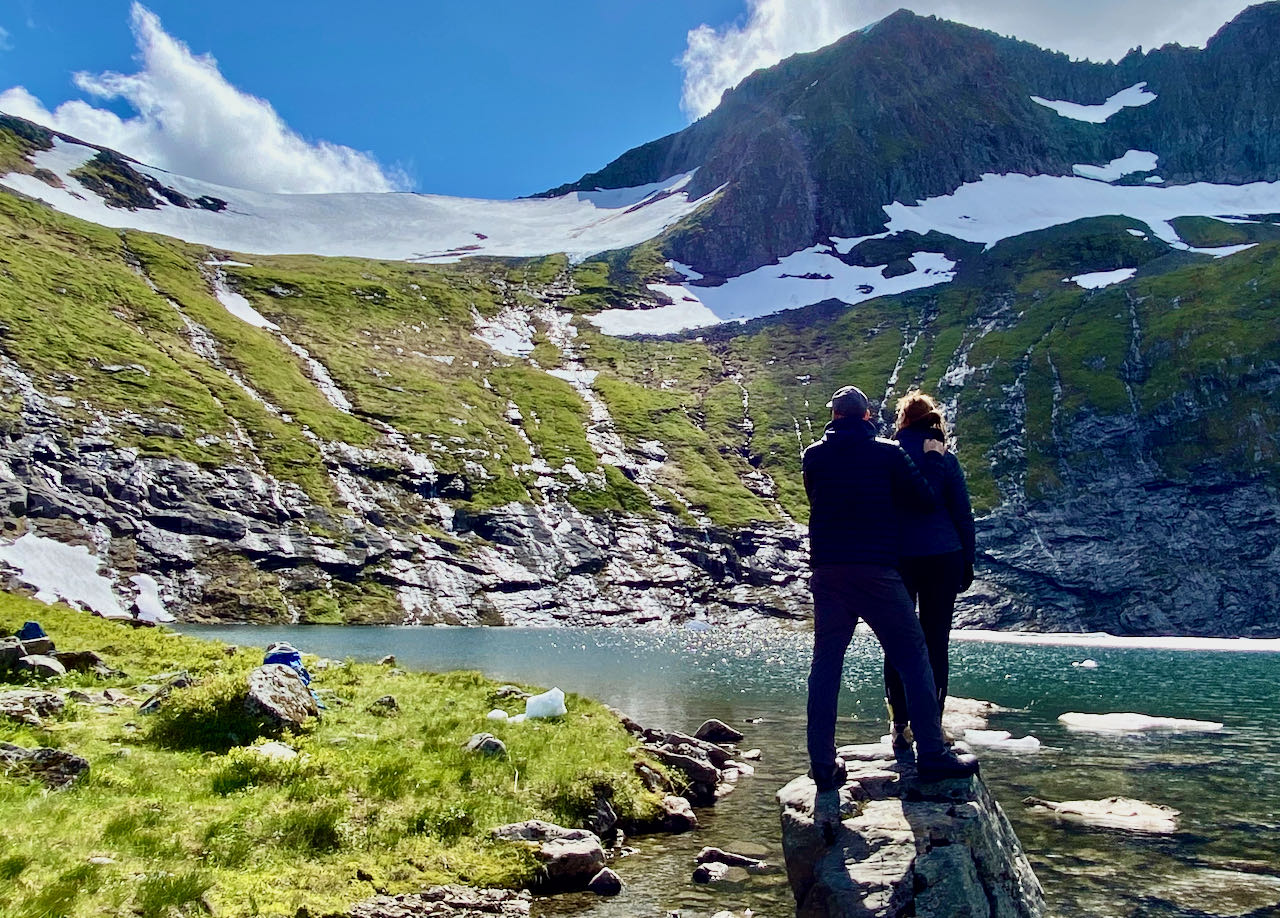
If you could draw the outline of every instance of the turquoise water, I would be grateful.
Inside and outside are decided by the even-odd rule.
[[[1010,817],[1045,889],[1052,914],[1063,916],[1280,916],[1280,654],[1087,648],[956,642],[952,651],[952,694],[989,700],[1014,710],[993,716],[990,727],[1040,738],[1045,747],[1036,754],[980,751],[986,781]],[[393,652],[403,668],[477,669],[499,679],[557,686],[614,704],[641,722],[689,732],[710,716],[735,724],[764,755],[757,774],[702,817],[704,828],[690,836],[637,840],[638,852],[613,864],[628,886],[623,896],[609,901],[572,896],[537,903],[535,913],[617,918],[679,911],[687,918],[727,909],[783,918],[795,912],[782,872],[707,889],[690,882],[696,852],[705,844],[743,850],[782,864],[774,791],[803,770],[804,693],[810,637],[801,632],[736,630],[510,629],[219,626],[182,629],[239,644],[259,645],[282,639],[319,656],[373,660]],[[1093,799],[1119,794],[1180,809],[1180,834],[1164,839],[1064,825],[1028,811],[1021,802],[1028,794],[1049,799]],[[859,635],[848,655],[839,742],[871,742],[883,733],[879,648],[872,637]],[[1098,713],[1126,711],[1224,723],[1221,733],[1106,736],[1068,731],[1056,719],[1066,711]],[[1097,670],[1071,667],[1086,656],[1099,662]]]

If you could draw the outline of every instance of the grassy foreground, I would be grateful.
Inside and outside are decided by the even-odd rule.
[[[603,791],[625,823],[641,824],[655,815],[657,799],[643,788],[634,772],[636,748],[615,717],[597,703],[570,695],[565,718],[512,724],[484,719],[490,709],[523,710],[523,703],[496,699],[496,685],[473,672],[394,674],[390,667],[348,662],[312,673],[327,709],[308,733],[283,738],[303,754],[280,763],[197,732],[171,729],[215,716],[227,688],[261,661],[261,652],[187,637],[160,629],[135,629],[0,592],[0,634],[11,634],[27,619],[40,621],[61,650],[95,650],[128,675],[105,680],[71,673],[46,687],[120,688],[140,703],[146,696],[136,688],[174,670],[188,670],[199,682],[175,694],[167,714],[140,715],[135,706],[76,705],[38,730],[0,719],[0,742],[64,748],[90,760],[90,774],[62,792],[0,774],[0,914],[26,917],[122,914],[294,915],[302,907],[314,915],[341,909],[380,890],[394,895],[444,881],[495,886],[527,886],[538,866],[529,851],[487,838],[494,825],[531,818],[578,825]],[[477,732],[493,732],[508,745],[506,760],[465,753],[462,745]],[[379,717],[367,710],[371,702],[389,693],[399,702],[399,714]]]

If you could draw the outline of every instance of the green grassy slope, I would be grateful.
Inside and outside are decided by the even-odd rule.
[[[507,725],[484,718],[494,706],[521,712],[522,703],[496,698],[496,686],[474,673],[397,675],[390,667],[349,663],[315,671],[313,685],[328,706],[319,722],[303,734],[284,737],[302,755],[291,762],[273,762],[197,729],[263,657],[257,648],[238,650],[160,630],[138,629],[0,592],[0,634],[9,634],[28,619],[38,619],[62,649],[95,650],[125,675],[105,680],[72,673],[43,688],[121,689],[134,703],[118,707],[74,702],[39,729],[0,719],[0,740],[26,746],[54,746],[88,758],[90,773],[69,789],[51,793],[38,784],[0,774],[0,914],[80,916],[128,912],[157,918],[173,914],[284,915],[337,912],[377,891],[410,892],[435,883],[522,886],[533,881],[538,864],[530,852],[488,838],[492,826],[535,817],[576,826],[595,806],[596,788],[606,789],[623,821],[640,824],[654,817],[657,801],[635,777],[633,742],[614,716],[594,702],[570,695],[564,718]],[[198,685],[176,693],[157,715],[139,715],[135,706],[147,697],[139,685],[181,669],[191,673]],[[497,733],[509,747],[506,759],[467,754],[461,747],[476,732]],[[370,702],[393,693],[401,710],[392,717],[369,713]]]

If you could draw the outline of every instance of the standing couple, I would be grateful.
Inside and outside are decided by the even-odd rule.
[[[889,703],[894,751],[902,759],[914,755],[921,780],[971,776],[979,770],[975,756],[953,752],[947,744],[940,723],[947,678],[947,645],[955,594],[972,583],[974,552],[973,520],[963,476],[955,456],[946,450],[942,419],[933,400],[917,393],[900,400],[896,440],[879,439],[866,395],[854,386],[838,389],[829,403],[833,417],[822,438],[804,451],[804,482],[810,505],[810,541],[815,625],[813,659],[809,678],[807,744],[813,778],[820,792],[838,788],[845,782],[845,765],[835,754],[837,703],[845,655],[859,618],[867,622],[884,648],[886,695]],[[908,723],[915,738],[915,751],[906,732]],[[915,598],[920,598],[921,618],[915,616]]]

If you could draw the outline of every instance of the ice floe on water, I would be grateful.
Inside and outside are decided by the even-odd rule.
[[[16,569],[20,580],[36,589],[35,598],[46,603],[61,601],[73,606],[89,610],[108,618],[131,619],[132,615],[122,607],[112,588],[112,581],[100,572],[101,560],[85,546],[73,546],[29,532],[11,543],[0,543],[0,561]]]
[[[1092,659],[1086,659],[1082,661],[1074,661],[1070,664],[1073,668],[1090,669],[1097,669],[1099,666],[1098,662]]]
[[[1087,273],[1066,278],[1063,283],[1072,282],[1085,289],[1099,289],[1129,280],[1136,275],[1136,268],[1125,268],[1111,271]]]
[[[1167,717],[1162,717],[1130,712],[1099,714],[1068,712],[1059,716],[1058,721],[1070,729],[1087,732],[1125,734],[1151,732],[1217,732],[1222,730],[1223,723]]]
[[[46,201],[60,211],[107,226],[162,233],[226,251],[271,254],[298,253],[445,262],[473,255],[534,256],[563,252],[578,260],[602,251],[628,247],[650,239],[715,195],[691,201],[687,191],[692,171],[639,187],[571,193],[556,197],[513,200],[487,200],[407,193],[274,194],[220,186],[136,163],[133,168],[192,199],[207,197],[227,202],[222,211],[179,207],[155,195],[155,208],[132,210],[112,208],[68,173],[98,153],[95,148],[55,139],[53,149],[34,154],[34,166],[56,173],[66,187],[57,189],[28,174],[14,173],[0,177],[0,184]]]
[[[1098,124],[1103,123],[1124,108],[1145,106],[1158,98],[1156,94],[1146,89],[1147,83],[1143,81],[1118,92],[1099,104],[1084,104],[1059,100],[1050,100],[1034,95],[1030,97],[1033,102],[1052,109],[1060,116],[1079,121]]]
[[[1098,827],[1150,834],[1171,834],[1177,831],[1177,818],[1181,812],[1173,808],[1124,797],[1115,796],[1099,800],[1048,801],[1035,797],[1025,798],[1024,804],[1036,811],[1052,814],[1066,821]]]
[[[1001,730],[965,730],[963,736],[964,742],[970,746],[983,747],[1011,752],[1036,752],[1040,750],[1042,745],[1039,739],[1031,735],[1015,739],[1010,732]]]
[[[1104,166],[1077,164],[1073,166],[1073,172],[1082,177],[1107,182],[1113,182],[1133,173],[1153,171],[1157,167],[1158,157],[1155,153],[1130,149],[1121,157],[1113,160]]]
[[[1280,639],[1219,638],[1164,636],[1119,636],[1101,632],[1080,633],[1048,632],[1005,632],[981,630],[958,630],[952,632],[952,640],[1032,645],[1130,649],[1151,649],[1193,651],[1280,652]]]

